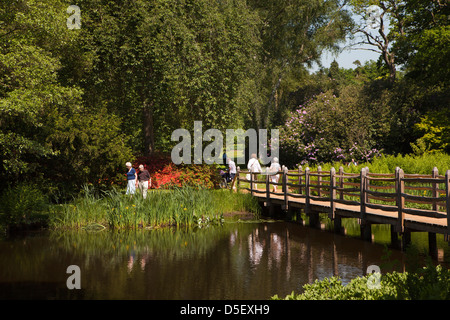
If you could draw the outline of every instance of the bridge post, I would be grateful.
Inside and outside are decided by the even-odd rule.
[[[438,184],[434,182],[433,181],[432,188],[432,197],[438,197],[438,193],[437,191],[438,187]],[[438,171],[437,167],[434,167],[432,170],[432,178],[436,179],[438,175]],[[438,209],[438,207],[437,202],[433,201],[432,206],[432,210],[437,211]]]
[[[335,206],[336,190],[335,186],[336,182],[336,171],[334,167],[333,166],[330,170],[330,183],[329,187],[330,201],[330,207],[329,218],[334,220],[335,216]]]
[[[398,234],[396,230],[396,226],[394,225],[390,225],[391,244],[392,247],[398,249],[400,249],[399,241]]]
[[[301,178],[302,171],[302,167],[303,166],[299,165],[298,170],[298,174],[299,174],[298,178],[299,188],[299,194],[302,194],[302,186],[301,188],[302,180],[302,176]]]
[[[399,182],[398,176],[399,174],[400,167],[396,167],[395,172],[395,192],[397,193]],[[398,206],[398,198],[396,198],[396,206]]]
[[[369,190],[369,179],[366,178],[369,176],[369,167],[366,166],[365,169],[366,171],[364,187],[365,199],[365,204],[370,203],[369,200],[369,193],[366,192],[366,190]]]
[[[428,237],[429,255],[434,259],[436,259],[438,254],[437,248],[437,244],[436,233],[432,232],[428,232]]]
[[[237,166],[237,174],[236,172],[237,178],[237,182],[236,180],[237,186],[237,192],[241,191],[240,190],[240,166]]]
[[[364,223],[366,219],[366,210],[365,205],[366,197],[365,193],[366,173],[366,169],[364,168],[361,169],[360,178],[360,217],[361,223]]]
[[[447,233],[445,238],[449,241],[450,229],[450,180],[449,182],[450,176],[450,170],[447,170],[445,174],[445,189],[446,203],[447,223]]]
[[[266,168],[266,205],[267,207],[271,207],[271,203],[270,188],[269,178],[270,179],[268,168]]]
[[[368,184],[367,181],[367,177],[366,179],[368,169],[367,167],[361,169],[361,173],[360,175],[361,179],[360,184],[360,226],[361,238],[367,241],[371,241],[371,224],[367,222],[366,217],[366,207],[365,205],[368,200],[368,195],[366,192]]]
[[[344,179],[343,177],[344,171],[342,166],[340,166],[338,175],[340,176],[339,181],[339,187],[341,190],[339,192],[339,198],[340,200],[344,199],[343,191],[342,189],[344,186]]]
[[[430,232],[428,232],[428,240],[429,254],[431,257],[436,258],[437,256],[437,246],[436,233]],[[432,184],[432,197],[436,198],[437,196],[438,198],[438,185],[435,181]],[[431,175],[435,180],[438,176],[438,171],[437,167],[433,167]],[[437,211],[439,208],[437,202],[433,201],[432,204],[432,210]]]
[[[396,188],[397,186],[397,198],[398,214],[397,227],[397,231],[403,233],[404,231],[404,219],[405,215],[403,211],[405,201],[403,196],[405,183],[404,183],[403,179],[404,177],[404,173],[402,169],[399,169],[398,172]]]
[[[321,197],[321,193],[322,177],[320,175],[322,170],[321,166],[318,166],[317,171],[318,175],[317,179],[318,183],[318,197]]]
[[[305,170],[305,197],[306,195],[305,202],[305,212],[309,217],[310,211],[310,174],[310,170],[308,166]]]
[[[307,167],[305,171],[305,180],[306,186],[305,190],[306,194],[305,204],[305,212],[306,214],[309,218],[309,223],[310,227],[312,227],[316,228],[320,227],[320,223],[318,214],[316,214],[311,210],[310,197],[310,185],[311,187],[310,180],[310,169]]]
[[[250,191],[252,196],[254,195],[253,192],[253,173],[250,171],[249,170],[250,174]]]
[[[287,172],[288,174],[288,169],[287,167],[283,167],[283,187],[284,201],[283,210],[288,210],[288,198],[287,194],[288,190],[287,179],[288,179]]]

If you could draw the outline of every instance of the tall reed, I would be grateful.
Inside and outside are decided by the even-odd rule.
[[[259,215],[259,207],[257,201],[249,195],[233,193],[225,190],[217,190],[195,189],[188,187],[169,190],[149,190],[146,200],[139,194],[130,197],[116,190],[105,192],[101,195],[97,195],[94,190],[85,188],[82,194],[71,203],[52,207],[50,217],[50,226],[54,228],[83,228],[95,224],[115,228],[138,228],[173,225],[180,226],[186,226],[201,225],[207,223],[220,223],[224,213],[236,211],[246,211]]]

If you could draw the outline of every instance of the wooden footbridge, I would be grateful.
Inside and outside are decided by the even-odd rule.
[[[391,226],[391,237],[392,243],[397,243],[399,233],[402,237],[403,249],[411,242],[411,232],[428,232],[430,254],[436,251],[436,234],[443,234],[446,241],[449,241],[450,227],[450,170],[446,171],[445,175],[439,175],[437,168],[433,169],[430,175],[414,174],[406,174],[399,168],[392,174],[371,173],[367,167],[362,169],[360,173],[346,173],[341,166],[337,173],[335,167],[328,171],[322,171],[319,166],[317,171],[311,171],[307,167],[304,171],[301,166],[296,170],[288,170],[284,166],[279,174],[279,182],[273,182],[271,172],[254,173],[238,170],[232,186],[239,191],[249,192],[259,200],[266,214],[270,215],[278,212],[290,218],[294,213],[299,217],[302,209],[309,218],[309,226],[320,227],[319,213],[327,213],[334,223],[334,228],[338,233],[341,229],[341,218],[358,218],[361,229],[361,238],[371,241],[371,224],[387,224]]]

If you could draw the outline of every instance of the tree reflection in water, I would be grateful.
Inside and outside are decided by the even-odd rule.
[[[357,276],[363,275],[370,264],[382,265],[383,246],[287,222],[248,221],[244,222],[228,222],[221,226],[190,230],[177,229],[87,232],[54,232],[0,242],[0,298],[111,299],[266,299],[275,294],[282,296],[295,291],[300,292],[304,284],[335,275],[341,276],[344,283]],[[67,266],[74,264],[80,266],[82,279],[82,293],[68,292],[65,283],[68,276],[65,272]],[[390,258],[402,261],[404,256],[396,250]]]

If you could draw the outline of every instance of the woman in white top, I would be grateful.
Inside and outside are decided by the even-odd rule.
[[[261,167],[259,162],[256,156],[257,155],[253,153],[251,156],[251,158],[248,163],[247,167],[250,172],[258,173],[261,172]],[[254,181],[257,179],[257,175],[255,174],[253,174],[252,180]],[[255,183],[254,188],[257,189],[257,184],[256,185]]]
[[[271,181],[274,183],[278,183],[279,179],[279,174],[275,174],[277,173],[281,170],[281,166],[280,165],[277,157],[274,157],[270,166],[269,171],[271,175]],[[277,188],[277,185],[273,185],[273,192],[276,192]]]

